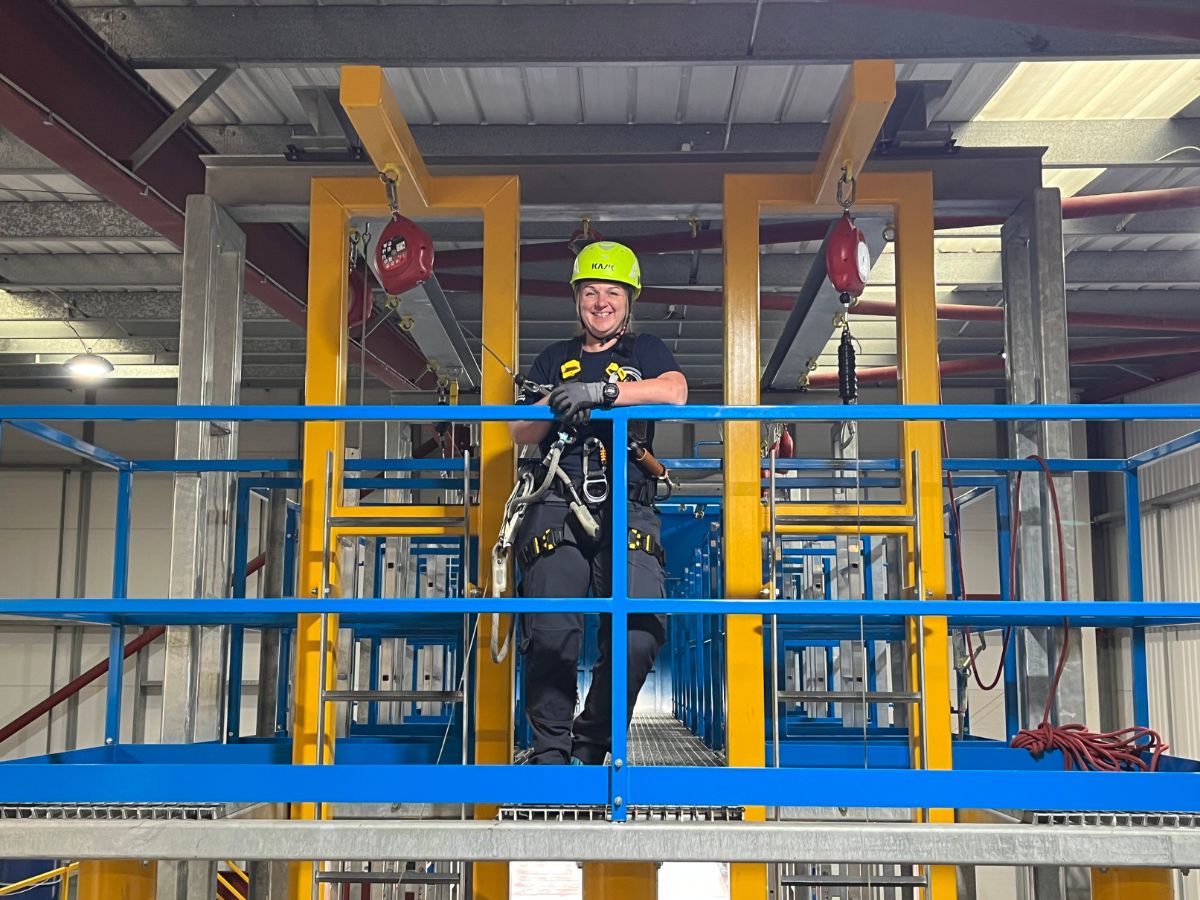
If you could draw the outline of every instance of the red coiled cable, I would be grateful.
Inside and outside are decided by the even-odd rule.
[[[1062,751],[1065,770],[1120,771],[1156,771],[1161,757],[1169,747],[1156,731],[1142,726],[1135,726],[1110,732],[1092,732],[1080,723],[1056,725],[1049,722],[1057,690],[1069,656],[1069,620],[1064,617],[1058,662],[1048,690],[1041,723],[1036,728],[1020,730],[1010,743],[1013,748],[1028,750],[1036,759],[1053,750]],[[1054,513],[1059,561],[1060,597],[1067,598],[1067,587],[1063,525],[1054,481],[1046,461],[1038,455],[1030,455],[1027,459],[1034,460],[1045,475]],[[999,664],[995,677],[986,686],[978,672],[969,627],[964,628],[970,667],[977,685],[984,691],[992,690],[1000,680],[1009,648],[1012,626],[1005,629]],[[1015,489],[1016,501],[1013,505],[1012,542],[1010,556],[1010,585],[1015,583],[1015,576],[1020,520],[1020,488],[1022,473],[1018,470]],[[961,549],[960,524],[955,503],[952,477],[947,475],[956,546],[956,564],[964,596],[966,592]],[[944,455],[949,456],[947,433],[943,422],[942,433]]]

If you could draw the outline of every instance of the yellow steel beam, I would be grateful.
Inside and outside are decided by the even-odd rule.
[[[836,201],[837,183],[845,166],[850,177],[856,177],[866,162],[874,146],[885,118],[895,98],[895,62],[888,60],[860,60],[854,62],[840,91],[813,178],[813,198],[816,204],[829,204]]]
[[[346,251],[349,217],[344,206],[320,179],[314,179],[311,190],[305,404],[344,405],[346,396],[348,284],[346,274]],[[330,553],[328,586],[322,583],[325,573],[325,523],[330,510],[327,504],[327,470],[332,459],[334,498],[341,489],[345,445],[344,422],[307,422],[304,427],[298,592],[301,597],[321,597],[326,590],[335,595],[338,553]],[[319,752],[325,762],[332,762],[336,716],[325,716],[325,734],[318,735],[322,690],[332,687],[337,665],[326,665],[326,685],[320,685],[321,655],[332,656],[336,647],[337,616],[331,616],[324,646],[321,640],[321,617],[316,615],[298,616],[295,650],[296,668],[294,699],[293,764],[318,764]],[[315,863],[302,861],[289,866],[289,898],[297,900],[311,897]],[[315,819],[325,815],[313,802],[292,805],[292,819]]]
[[[859,176],[857,189],[859,203],[893,205],[895,212],[897,287],[897,360],[899,372],[899,401],[904,404],[936,404],[941,402],[938,362],[933,241],[933,184],[931,172]],[[924,617],[923,633],[918,634],[917,619],[909,620],[908,645],[912,690],[920,684],[917,643],[923,643],[924,673],[923,715],[913,716],[909,727],[913,765],[931,769],[952,769],[948,630],[945,617]],[[905,485],[913,479],[911,460],[915,450],[919,463],[921,528],[916,540],[920,545],[921,578],[927,599],[946,599],[946,565],[943,529],[940,422],[905,422],[901,426]],[[926,896],[932,900],[954,900],[957,894],[955,870],[949,866],[932,866]],[[954,822],[953,809],[929,809],[922,814],[928,822]],[[916,584],[915,554],[910,551],[909,584]],[[922,758],[922,744],[927,750],[927,758]],[[928,730],[922,739],[922,721]]]
[[[422,527],[438,529],[440,533],[462,533],[463,508],[459,505],[439,505],[413,504],[406,505],[337,506],[333,512],[334,517],[351,520],[362,519],[391,518],[395,520],[395,527],[403,527],[406,533],[423,534]],[[480,510],[472,508],[470,525],[472,533],[479,534]],[[423,526],[415,519],[430,522],[437,520],[445,521]],[[357,533],[348,526],[341,529],[346,534]],[[390,532],[373,531],[377,534]]]
[[[894,535],[911,535],[912,530],[911,526],[898,524],[873,524],[865,527],[857,524],[836,523],[832,524],[816,522],[808,523],[782,524],[776,526],[777,533],[784,535]]]
[[[362,537],[444,537],[461,536],[464,532],[462,526],[408,525],[392,525],[340,526],[331,528],[331,539]]]
[[[589,862],[582,865],[582,896],[588,900],[658,900],[658,863],[604,862]]]
[[[157,886],[157,863],[153,861],[112,861],[86,860],[79,863],[75,900],[155,900]]]
[[[758,237],[761,193],[753,189],[762,181],[738,175],[724,176],[723,217],[724,269],[724,402],[728,405],[755,405],[759,404],[760,344],[759,285],[760,275]],[[726,616],[727,765],[758,768],[765,765],[765,721],[762,616],[746,614]],[[759,423],[752,421],[724,422],[724,514],[726,522],[761,522]],[[755,599],[760,597],[762,560],[761,529],[725,529],[724,596],[731,599]],[[767,894],[767,873],[765,865],[741,863],[730,866],[730,900],[764,900]],[[765,820],[764,807],[747,807],[743,816],[749,821]]]
[[[519,367],[518,344],[519,183],[515,178],[507,180],[491,197],[484,209],[484,281],[482,315],[482,342],[491,350],[481,353],[482,369],[481,403],[485,405],[511,404],[515,398],[511,377],[500,362],[516,372]],[[510,652],[503,663],[493,663],[489,651],[477,653],[474,750],[476,764],[504,764],[512,762],[514,727],[514,679],[515,653]],[[516,450],[506,422],[484,422],[481,426],[480,475],[481,547],[500,531],[506,499],[515,475]],[[507,900],[509,889],[509,868],[506,862],[474,863],[472,883],[475,900]],[[492,616],[479,617],[479,648],[490,647]],[[492,819],[498,814],[495,806],[476,804],[476,819]],[[489,580],[483,573],[488,563],[481,553],[481,581]]]
[[[1172,870],[1143,868],[1092,868],[1091,873],[1091,900],[1174,900],[1174,876]]]
[[[342,69],[340,99],[377,170],[398,172],[397,201],[406,215],[439,217],[481,214],[484,226],[483,342],[515,370],[517,366],[519,183],[515,177],[500,175],[440,177],[430,175],[380,68],[350,65]],[[343,178],[314,181],[313,233],[311,237],[307,403],[343,403],[346,335],[345,259],[348,218],[388,214],[385,186],[376,178]],[[477,763],[511,763],[513,731],[513,656],[503,665],[493,665],[487,653],[479,653],[477,667],[475,754]],[[481,428],[480,505],[472,530],[486,541],[498,532],[505,502],[515,475],[515,451],[506,423],[484,423]],[[310,459],[314,468],[333,444],[340,496],[344,430],[340,424],[316,433],[312,443],[306,428],[304,484],[308,491]],[[512,381],[488,351],[483,353],[482,404],[507,404],[514,402]],[[476,864],[473,881],[476,898],[506,900],[508,892],[508,868],[506,863]],[[461,533],[461,528],[407,525],[399,518],[395,526],[358,526],[331,530],[336,534]],[[294,866],[288,892],[292,900],[306,900],[311,890],[312,865]],[[323,537],[324,509],[319,501],[303,511],[311,540],[301,543],[302,552],[312,553],[313,535]],[[315,747],[316,716],[297,717],[296,747]],[[298,667],[297,692],[314,690],[319,655],[304,656],[303,679]],[[379,509],[339,508],[336,513],[354,518],[381,515]],[[481,617],[479,647],[488,646],[488,617]],[[317,811],[311,804],[298,809],[296,814],[310,817]],[[488,819],[495,811],[477,805],[475,815]],[[297,762],[315,762],[315,752],[311,752]],[[311,591],[312,578],[303,585]]]
[[[377,66],[343,66],[341,72],[340,101],[370,157],[380,171],[392,169],[407,176],[398,185],[402,205],[408,210],[415,204],[422,208],[432,205],[432,179],[393,93],[388,86],[383,69]]]
[[[839,519],[866,516],[877,518],[903,518],[912,515],[911,505],[907,502],[901,503],[863,503],[845,502],[836,504],[828,503],[777,502],[776,511],[778,516],[803,516],[815,518],[834,518]]]

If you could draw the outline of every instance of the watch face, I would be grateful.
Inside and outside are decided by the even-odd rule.
[[[862,281],[865,283],[869,276],[871,268],[871,262],[869,249],[865,241],[860,239],[857,245],[856,262],[858,273]]]

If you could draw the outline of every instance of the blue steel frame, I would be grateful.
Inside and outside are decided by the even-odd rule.
[[[105,746],[0,764],[0,802],[157,802],[260,801],[467,802],[609,804],[614,819],[624,819],[629,804],[831,805],[1088,809],[1102,792],[1107,807],[1131,810],[1200,810],[1199,762],[1172,757],[1152,776],[1057,771],[1062,761],[1052,756],[1038,760],[991,742],[957,741],[954,771],[909,770],[905,745],[881,732],[880,740],[854,747],[833,737],[787,748],[786,769],[720,769],[627,765],[626,729],[614,729],[612,761],[608,767],[430,766],[410,763],[411,753],[396,743],[351,739],[340,745],[336,765],[297,766],[286,763],[288,747],[278,739],[175,746],[119,744],[122,630],[129,625],[188,623],[288,626],[297,613],[338,612],[347,625],[393,624],[410,614],[553,610],[609,613],[613,618],[613,656],[626,655],[626,616],[638,612],[711,616],[751,612],[801,617],[820,626],[821,639],[856,638],[869,622],[875,634],[900,631],[907,616],[946,616],[951,628],[1044,625],[1066,618],[1077,626],[1129,627],[1135,632],[1135,706],[1142,721],[1146,713],[1144,628],[1200,623],[1200,603],[1142,603],[1138,478],[1139,468],[1200,444],[1200,430],[1127,460],[1054,460],[1052,472],[1118,472],[1124,477],[1130,554],[1130,602],[831,600],[629,599],[623,545],[614,541],[613,592],[611,598],[429,598],[165,600],[127,598],[128,541],[117,540],[112,599],[37,599],[0,601],[0,613],[108,624],[113,656]],[[133,471],[294,472],[294,463],[181,461],[137,463],[114,456],[41,423],[47,421],[224,420],[236,421],[431,420],[437,412],[427,407],[132,407],[0,406],[0,426],[9,425],[119,471],[118,529],[127,532]],[[656,407],[620,409],[596,414],[613,420],[615,446],[624,444],[630,419],[802,421],[874,420],[1200,420],[1200,405],[1127,405],[1072,406]],[[457,407],[459,422],[550,416],[526,407]],[[1033,464],[1010,460],[949,460],[948,471],[1012,472]],[[613,667],[612,720],[623,722],[626,710],[624,666]],[[614,453],[614,484],[627,478],[627,457]],[[614,534],[627,527],[626,509],[614,506]],[[699,560],[701,586],[721,563]]]

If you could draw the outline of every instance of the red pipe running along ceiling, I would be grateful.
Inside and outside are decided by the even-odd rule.
[[[1200,187],[1186,187],[1099,195],[1070,197],[1062,200],[1062,218],[1066,220],[1200,207]],[[677,253],[721,248],[723,236],[722,229],[699,230],[694,237],[688,232],[665,232],[621,240],[637,254]],[[823,240],[834,220],[767,224],[760,226],[760,245]],[[550,261],[572,257],[567,240],[523,244],[520,249],[521,262]],[[441,274],[446,269],[478,267],[482,265],[482,248],[442,251],[434,264],[440,279],[446,277]],[[1003,225],[1007,216],[942,216],[935,219],[935,230]]]
[[[0,17],[5,29],[4,75],[0,80],[0,125],[90,187],[182,247],[184,234],[184,209],[187,196],[205,191],[205,168],[199,154],[214,151],[186,127],[174,133],[134,175],[125,162],[171,112],[133,71],[117,59],[64,4],[33,0],[0,0]],[[249,224],[242,226],[247,238],[246,290],[302,329],[306,323],[308,250],[297,234],[282,225]],[[410,337],[383,326],[368,341],[367,369],[392,388],[433,387],[437,378],[427,371],[427,360]]]
[[[1181,338],[1177,339],[1147,340],[1116,345],[1107,345],[1070,351],[1068,355],[1071,365],[1097,364],[1159,358],[1200,353],[1200,338]],[[941,363],[939,369],[943,377],[1004,371],[1005,359],[996,355],[949,360]],[[898,371],[896,366],[865,368],[856,371],[859,384],[876,384],[894,382]],[[810,375],[809,386],[815,388],[836,387],[839,375],[835,372]]]
[[[1187,333],[1200,333],[1200,318],[1184,318],[1153,315],[1128,315],[1103,313],[1069,312],[1067,318],[1068,324],[1127,330],[1173,331]],[[723,305],[723,292],[715,289],[645,287],[639,297],[639,303],[719,307]],[[964,304],[938,303],[937,318],[947,320],[1004,322],[1004,308]],[[548,280],[522,279],[521,294],[531,296],[556,297],[571,300],[573,296],[568,283]],[[440,285],[445,291],[477,293],[482,291],[483,280],[480,276],[451,273],[437,276]],[[851,312],[858,315],[892,317],[897,313],[896,301],[859,299],[851,308]],[[764,293],[760,297],[761,309],[788,311],[795,305],[794,294]]]

